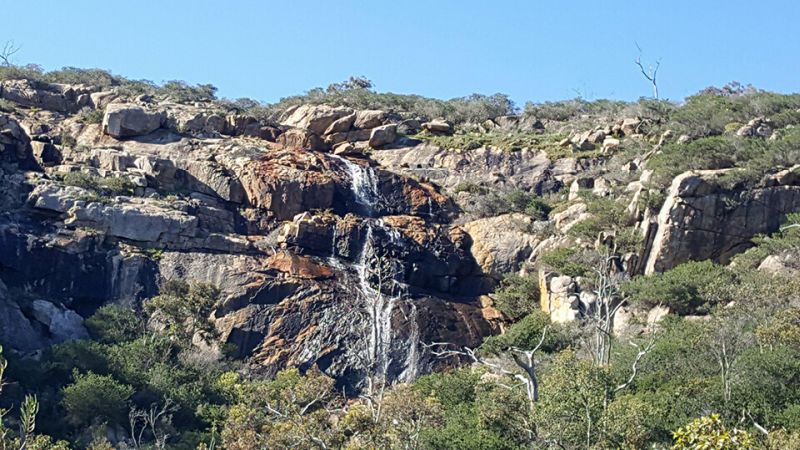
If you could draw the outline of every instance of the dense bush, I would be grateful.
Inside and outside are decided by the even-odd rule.
[[[628,106],[627,102],[601,99],[602,100],[588,101],[580,98],[570,100],[540,103],[534,103],[530,102],[525,105],[524,114],[539,119],[558,121],[564,121],[575,118],[581,115],[586,115],[616,117]]]
[[[745,87],[734,83],[721,88],[709,88],[693,96],[688,97],[683,105],[671,115],[672,127],[678,131],[696,137],[719,135],[724,133],[727,125],[733,123],[745,123],[754,117],[763,116],[770,118],[774,116],[779,116],[779,120],[786,125],[793,122],[794,113],[800,106],[800,94],[785,95],[757,90],[751,87]]]
[[[105,344],[115,344],[132,340],[142,333],[144,325],[140,317],[132,310],[116,304],[109,304],[98,309],[95,314],[86,320],[85,324],[94,339]]]
[[[584,276],[588,274],[590,270],[585,260],[582,256],[580,250],[574,247],[561,247],[544,253],[540,256],[539,261],[542,267],[557,273],[573,277]]]
[[[497,353],[510,348],[516,348],[531,349],[537,346],[542,337],[544,327],[548,327],[541,350],[550,353],[562,350],[568,347],[575,337],[567,327],[557,324],[551,324],[549,314],[539,310],[534,310],[518,322],[510,326],[507,331],[503,334],[486,338],[480,349],[490,353]]]
[[[539,289],[537,277],[529,275],[523,276],[512,274],[508,274],[504,278],[493,296],[496,308],[514,322],[529,314],[538,308],[539,300]]]
[[[630,301],[650,306],[661,304],[678,313],[684,314],[702,312],[709,312],[711,307],[724,301],[734,299],[723,297],[727,288],[736,283],[736,277],[734,273],[726,268],[708,261],[700,262],[687,262],[665,272],[646,277],[638,277],[627,284],[624,289]]]
[[[127,195],[133,195],[136,186],[126,177],[101,177],[81,172],[71,172],[64,175],[62,180],[65,185],[79,187],[87,190],[96,196],[93,200],[98,200],[103,197],[107,197]]]
[[[132,387],[117,382],[113,377],[89,372],[85,374],[80,374],[76,372],[74,378],[74,382],[63,389],[63,403],[67,413],[67,420],[76,425],[91,425],[94,421],[118,424],[123,424],[127,418],[128,406],[128,399],[133,395],[134,391]]]

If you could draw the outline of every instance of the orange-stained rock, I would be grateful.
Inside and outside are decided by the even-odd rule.
[[[290,276],[303,279],[321,279],[330,278],[333,274],[331,268],[308,257],[299,255],[286,251],[280,251],[268,258],[267,265],[271,268],[290,275]]]
[[[249,205],[255,207],[270,210],[278,220],[286,220],[301,212],[313,209],[326,209],[332,207],[335,190],[335,175],[330,170],[324,155],[310,151],[294,149],[269,149],[261,159],[249,162],[238,176],[245,190]]]

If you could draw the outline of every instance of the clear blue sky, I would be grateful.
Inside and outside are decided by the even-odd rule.
[[[662,60],[659,76],[662,97],[678,100],[707,86],[735,80],[765,89],[786,92],[800,92],[800,4],[797,0],[765,1],[714,0],[644,1],[534,0],[522,1],[356,1],[352,0],[284,1],[204,0],[74,1],[0,0],[3,15],[0,42],[11,39],[22,46],[15,63],[39,63],[48,70],[63,66],[100,67],[125,76],[157,81],[176,79],[216,84],[221,96],[233,98],[246,96],[267,102],[361,74],[372,80],[378,90],[448,98],[474,93],[507,93],[521,106],[526,100],[541,101],[576,97],[576,91],[588,99],[607,98],[634,99],[651,92],[632,61],[638,56],[634,41],[643,48],[643,62]]]

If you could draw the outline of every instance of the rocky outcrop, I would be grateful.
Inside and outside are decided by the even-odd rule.
[[[53,84],[25,79],[0,81],[0,97],[23,106],[40,108],[46,110],[67,113],[74,113],[85,107],[92,107],[91,94],[94,90],[90,87],[79,85]]]
[[[772,121],[764,117],[759,117],[751,120],[745,125],[740,128],[736,131],[736,136],[751,137],[758,137],[767,138],[771,136],[775,127]]]
[[[375,148],[379,148],[393,143],[397,137],[397,128],[395,124],[390,124],[377,127],[372,130],[369,141],[369,146]]]
[[[308,130],[320,136],[323,135],[334,122],[343,117],[351,115],[353,111],[352,109],[343,107],[334,107],[326,105],[301,105],[285,112],[281,124],[286,126]]]
[[[546,191],[560,171],[555,168],[544,152],[525,149],[515,152],[509,152],[499,149],[485,147],[469,150],[445,149],[431,144],[422,144],[416,146],[385,150],[370,155],[385,168],[400,173],[428,179],[448,189],[452,189],[462,183],[468,183],[496,187],[514,188],[539,192]]]
[[[469,222],[463,225],[464,230],[472,237],[471,253],[484,273],[499,281],[504,274],[517,272],[529,257],[541,240],[535,235],[530,233],[534,221],[527,215],[516,213],[489,218],[481,219]]]
[[[161,127],[164,122],[166,117],[164,113],[160,111],[150,111],[140,106],[125,104],[109,104],[106,109],[103,120],[103,131],[109,135],[117,138],[121,138],[145,135],[154,131]]]
[[[751,240],[755,235],[776,232],[784,215],[800,209],[800,179],[789,175],[798,171],[797,166],[787,172],[769,176],[754,188],[736,189],[726,186],[724,177],[736,169],[692,171],[680,175],[673,180],[667,198],[658,215],[651,241],[647,246],[645,255],[646,263],[644,270],[647,274],[665,271],[685,261],[709,259],[724,263],[728,262],[733,255],[744,250],[752,245]]]

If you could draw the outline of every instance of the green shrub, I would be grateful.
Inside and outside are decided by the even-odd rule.
[[[166,98],[178,103],[203,102],[212,101],[216,99],[215,95],[217,88],[210,84],[200,84],[192,86],[183,81],[176,80],[166,82],[155,91],[155,95]]]
[[[485,339],[480,349],[489,353],[498,353],[513,347],[530,350],[536,347],[541,339],[544,327],[548,327],[541,350],[550,353],[559,351],[566,348],[572,343],[574,336],[569,328],[561,325],[551,323],[549,314],[537,309],[526,316],[518,322],[510,326],[503,334],[489,337]]]
[[[62,180],[65,185],[78,187],[93,191],[98,191],[100,187],[99,182],[99,177],[94,176],[83,172],[71,172],[64,175]]]
[[[495,292],[493,297],[495,302],[495,307],[513,321],[518,320],[539,308],[539,292],[538,277],[529,275],[527,276],[522,276],[515,274],[509,274],[504,277],[499,287]]]
[[[159,295],[146,301],[144,305],[145,310],[167,326],[168,333],[186,345],[190,346],[195,333],[200,333],[202,337],[209,338],[215,335],[216,329],[209,317],[219,299],[220,291],[212,285],[207,283],[196,283],[190,284],[182,281],[172,280],[163,284]]]
[[[85,325],[94,339],[100,342],[108,344],[114,344],[129,341],[134,339],[141,335],[144,329],[144,324],[140,317],[132,310],[123,306],[114,304],[109,304],[101,307],[90,317],[85,321]]]
[[[674,432],[674,438],[675,442],[672,448],[678,450],[712,449],[719,450],[747,450],[756,448],[754,439],[747,431],[735,428],[729,429],[723,422],[718,414],[712,414],[695,420]]]
[[[539,261],[542,266],[557,273],[573,277],[586,276],[590,271],[589,267],[582,261],[580,251],[573,247],[562,247],[544,253],[540,256]]]
[[[564,121],[583,115],[617,117],[628,106],[627,102],[601,99],[593,101],[588,101],[581,98],[576,98],[571,100],[537,103],[528,102],[525,106],[524,114],[530,116],[543,120]]]
[[[84,69],[72,67],[64,67],[64,68],[45,73],[42,78],[45,82],[68,84],[80,84],[94,86],[103,89],[119,84],[120,78],[113,75],[108,71],[100,69]]]
[[[104,178],[81,172],[71,172],[64,175],[62,180],[65,185],[79,187],[90,191],[100,197],[104,197],[126,195],[133,195],[136,186],[126,177],[116,177]]]
[[[0,112],[8,113],[13,112],[16,110],[16,104],[8,100],[0,98]]]
[[[461,182],[453,188],[453,193],[456,194],[463,192],[467,192],[473,194],[479,195],[483,195],[487,193],[487,189],[486,188],[475,183],[469,182]]]
[[[21,79],[38,80],[43,80],[43,71],[41,67],[35,65],[17,66],[12,65],[10,66],[0,65],[0,81]]]
[[[518,190],[509,193],[506,198],[508,203],[510,206],[512,211],[525,213],[536,220],[546,220],[552,208],[539,197],[533,194]]]
[[[717,135],[723,134],[726,130],[726,125],[733,123],[745,123],[754,117],[763,116],[770,117],[778,115],[782,121],[792,117],[791,111],[796,111],[800,106],[800,94],[781,94],[755,90],[751,87],[730,85],[721,89],[709,88],[698,94],[687,98],[685,104],[674,112],[671,117],[672,121],[671,127],[682,133],[697,137]]]
[[[736,275],[726,268],[709,261],[694,262],[690,261],[665,272],[645,277],[638,277],[623,285],[623,291],[630,302],[643,304],[649,307],[661,304],[680,314],[705,313],[709,312],[713,306],[731,298],[725,298],[725,293],[729,287],[736,284]]]
[[[545,151],[551,159],[555,159],[574,156],[571,149],[558,145],[564,136],[560,134],[545,134],[534,132],[494,132],[486,133],[470,132],[445,136],[432,135],[424,132],[413,136],[414,138],[424,140],[440,147],[448,149],[473,150],[482,147],[489,146],[511,152],[519,151],[524,148]],[[599,151],[580,152],[577,156],[586,157],[593,157],[599,155]]]
[[[108,178],[101,178],[100,183],[101,189],[103,194],[109,196],[133,195],[136,186],[126,177],[110,177]]]
[[[99,109],[93,109],[88,107],[82,109],[78,114],[76,118],[82,123],[87,124],[98,124],[102,123],[104,115],[104,111]]]
[[[74,425],[85,426],[106,421],[112,424],[121,425],[127,422],[128,404],[128,399],[133,395],[134,391],[132,387],[118,382],[110,376],[100,375],[91,372],[80,374],[75,372],[73,383],[63,388],[63,404],[67,414],[66,419]]]

